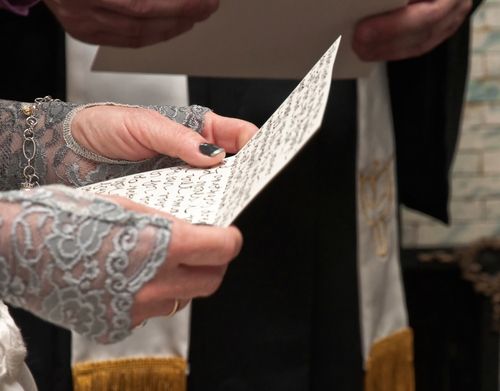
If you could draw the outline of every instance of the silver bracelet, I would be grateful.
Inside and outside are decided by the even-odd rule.
[[[27,104],[22,106],[21,109],[22,113],[26,116],[26,124],[27,126],[23,133],[23,143],[22,148],[23,154],[27,162],[23,170],[24,182],[21,183],[21,188],[25,190],[30,190],[39,185],[39,178],[34,167],[33,163],[37,150],[37,144],[34,138],[34,134],[35,128],[38,123],[37,115],[42,104],[56,101],[60,101],[57,99],[52,99],[49,95],[42,98],[36,98],[34,104]]]

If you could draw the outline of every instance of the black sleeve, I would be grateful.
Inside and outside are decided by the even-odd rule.
[[[460,125],[469,61],[469,49],[470,17],[453,36],[435,49],[420,57],[401,61],[389,62],[388,67],[389,84],[393,111],[397,156],[399,192],[400,201],[408,207],[419,210],[446,222],[448,221],[449,173]],[[480,4],[481,0],[474,0],[474,10]]]

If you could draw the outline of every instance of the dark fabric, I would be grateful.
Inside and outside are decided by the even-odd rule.
[[[28,17],[19,16],[0,10],[0,98],[31,102],[37,97],[48,95],[65,100],[65,80],[64,33],[50,13],[42,3],[32,9]],[[70,351],[71,337],[68,331],[45,322],[22,310],[10,308],[12,315],[21,330],[28,349],[27,363],[35,378],[39,391],[68,391],[72,389],[72,382],[70,362]]]
[[[247,246],[230,269],[220,292],[212,298],[194,302],[189,390],[344,390],[361,390],[361,360],[355,274],[353,228],[354,198],[352,192],[354,178],[352,165],[345,156],[354,154],[354,140],[341,132],[330,139],[325,134],[326,125],[323,131],[238,220],[238,224],[244,231]],[[445,178],[456,133],[455,126],[447,125],[436,148],[422,154],[432,133],[427,126],[435,117],[442,123],[456,124],[455,114],[463,81],[465,34],[452,46],[443,45],[440,56],[431,52],[429,60],[419,59],[390,65],[391,91],[400,104],[395,117],[401,188],[404,203],[446,219],[447,185],[431,193],[420,190],[433,186]],[[2,49],[0,60],[0,94],[2,98],[29,101],[45,94],[64,99],[64,44],[62,32],[43,5],[38,5],[27,18],[0,11],[0,42]],[[70,340],[68,332],[47,324],[21,311],[14,316],[27,340],[29,352],[28,361],[41,391],[62,391],[71,389],[69,352]],[[192,92],[201,98],[197,103],[212,102],[211,107],[227,106],[226,113],[260,122],[268,117],[270,108],[276,108],[292,85],[284,83],[278,91],[266,89],[265,99],[245,97],[241,89],[231,89],[227,80],[218,91],[200,83],[197,91],[192,84]],[[430,98],[422,85],[430,86],[441,98],[431,101],[440,107],[449,95],[455,108],[449,107],[445,114],[431,103],[425,106],[435,112],[420,121],[421,109],[415,117],[415,107]],[[338,164],[334,175],[321,182],[310,174],[310,167],[317,168],[319,155],[330,164]],[[327,121],[352,124],[352,113],[339,111]],[[423,170],[429,174],[429,180],[414,169],[424,156],[430,156]],[[435,167],[432,162],[440,151],[446,151]],[[422,122],[421,126],[400,130],[414,121]],[[422,134],[424,142],[405,137]],[[426,73],[441,74],[427,82]],[[303,182],[312,187],[310,193],[303,190]],[[325,206],[325,212],[321,214],[315,204]],[[280,233],[269,221],[279,222]],[[437,195],[441,202],[431,201],[430,195]],[[342,192],[336,196],[337,203],[329,195]],[[423,61],[427,66],[419,66],[417,61]],[[413,85],[414,91],[402,88]],[[403,102],[410,95],[412,102]],[[336,92],[336,107],[340,103]],[[439,175],[431,172],[433,166]]]
[[[0,10],[0,46],[1,50],[0,63],[0,98],[24,101],[32,101],[37,97],[48,95],[61,99],[65,99],[65,53],[64,34],[52,15],[42,3],[32,9],[27,17],[14,15],[4,10]]]
[[[241,254],[231,266],[220,290],[211,298],[194,301],[191,337],[189,391],[224,390],[269,390],[278,391],[321,390],[354,391],[362,389],[362,366],[358,312],[356,259],[355,195],[356,112],[353,108],[356,101],[354,82],[339,82],[334,85],[336,99],[329,102],[323,128],[286,169],[265,189],[235,223],[243,232],[246,244]],[[210,106],[219,114],[244,118],[261,125],[288,95],[297,82],[190,79],[190,101]]]
[[[10,307],[10,312],[16,323],[20,328],[28,350],[28,356],[26,362],[37,384],[39,391],[68,391],[72,390],[71,360],[71,334],[67,330],[60,328],[42,320],[23,310],[16,308]]]
[[[321,132],[244,213],[236,223],[242,230],[247,243],[242,253],[230,268],[221,290],[212,298],[194,302],[191,337],[189,391],[214,390],[362,390],[362,372],[356,270],[354,182],[355,178],[355,98],[339,83],[334,84],[335,101],[330,102]],[[388,71],[395,127],[400,199],[405,204],[446,221],[449,190],[448,175],[459,128],[467,70],[469,26],[467,22],[454,37],[427,55],[420,58],[388,64]],[[191,101],[211,107],[220,114],[244,118],[260,125],[285,96],[287,82],[196,79],[189,82]]]
[[[468,20],[453,37],[429,53],[418,58],[388,63],[389,82],[392,104],[396,143],[399,197],[401,202],[407,206],[448,222],[449,172],[458,135],[468,68],[469,32]],[[475,0],[474,5],[478,6],[481,1]]]

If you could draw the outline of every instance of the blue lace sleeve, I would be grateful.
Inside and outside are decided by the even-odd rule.
[[[71,115],[85,107],[59,101],[54,101],[41,104],[39,123],[35,130],[35,139],[37,143],[37,149],[34,165],[41,184],[51,184],[58,183],[78,187],[105,180],[130,174],[180,164],[179,160],[167,156],[155,158],[140,162],[105,162],[91,159],[75,152],[75,148],[71,148],[65,139],[63,130],[65,122]],[[9,190],[18,189],[23,181],[22,170],[26,162],[22,150],[23,132],[26,127],[26,118],[21,109],[23,104],[19,102],[0,100],[0,190]],[[208,109],[194,105],[185,107],[167,106],[149,106],[145,108],[157,111],[167,117],[198,132],[203,129],[203,118]],[[113,103],[100,103],[104,105]]]
[[[170,222],[164,218],[130,212],[113,202],[61,186],[45,186],[29,192],[13,191],[0,193],[0,298],[11,304],[28,310],[44,319],[75,331],[101,343],[111,343],[121,340],[129,334],[132,328],[131,313],[135,295],[144,285],[153,278],[166,259],[170,236]]]

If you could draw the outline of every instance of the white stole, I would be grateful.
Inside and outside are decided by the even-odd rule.
[[[109,73],[96,73],[90,71],[91,63],[98,47],[81,43],[67,36],[66,45],[67,71],[67,93],[69,101],[77,103],[112,101],[123,103],[140,105],[159,104],[188,105],[187,80],[186,76],[177,76]],[[171,318],[159,318],[151,319],[142,327],[134,330],[133,334],[124,341],[111,345],[99,345],[76,333],[72,333],[72,364],[115,360],[127,358],[167,357],[187,359],[189,338],[190,312],[189,306]]]

